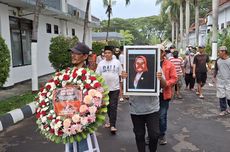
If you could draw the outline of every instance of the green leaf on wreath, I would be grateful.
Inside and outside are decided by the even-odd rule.
[[[61,137],[56,137],[55,143],[56,141],[56,143],[60,143],[62,139]]]
[[[75,141],[73,136],[70,136],[70,143],[73,143]]]
[[[79,143],[82,139],[83,138],[79,135],[76,135],[75,138]]]

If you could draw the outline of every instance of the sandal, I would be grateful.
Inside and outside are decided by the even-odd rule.
[[[104,126],[105,128],[109,128],[110,127],[110,123],[106,123]]]

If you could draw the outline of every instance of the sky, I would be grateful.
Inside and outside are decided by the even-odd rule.
[[[112,6],[113,11],[112,13],[112,17],[110,18],[121,18],[125,19],[130,18],[134,18],[150,16],[155,15],[159,15],[160,11],[160,4],[156,6],[155,5],[156,0],[130,0],[130,4],[126,6],[125,5],[125,0],[116,0],[116,4]],[[100,20],[104,20],[107,19],[107,15],[105,14],[106,8],[104,8],[103,4],[103,0],[91,0],[91,7],[92,15],[100,19]]]

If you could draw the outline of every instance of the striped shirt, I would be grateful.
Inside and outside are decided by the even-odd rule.
[[[183,59],[180,57],[177,58],[171,57],[170,56],[169,61],[171,61],[175,66],[177,75],[179,76],[183,75],[182,71],[183,63]]]

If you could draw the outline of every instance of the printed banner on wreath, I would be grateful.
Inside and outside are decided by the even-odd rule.
[[[54,90],[53,102],[54,108],[55,113],[60,116],[69,116],[71,117],[75,114],[73,113],[79,112],[79,109],[82,104],[82,91],[76,88],[78,87],[72,85],[70,86],[68,86]]]

